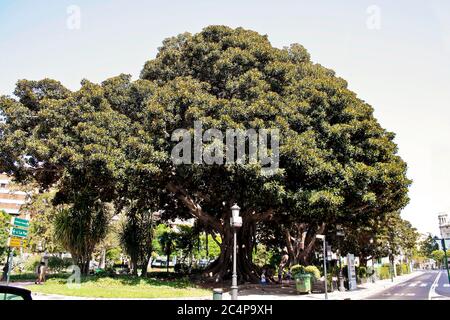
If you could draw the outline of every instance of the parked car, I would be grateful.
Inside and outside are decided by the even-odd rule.
[[[0,285],[0,301],[5,300],[32,300],[31,291],[23,288],[19,288],[17,287]]]
[[[156,259],[152,259],[151,266],[152,267],[166,267],[167,265],[167,261],[166,257],[157,257]],[[169,261],[169,267],[173,267],[174,265],[174,260],[172,259],[170,260]]]
[[[198,262],[198,267],[201,268],[205,268],[209,265],[210,261],[211,260],[205,259],[200,259]]]

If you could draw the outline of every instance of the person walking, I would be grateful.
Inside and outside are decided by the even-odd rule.
[[[36,275],[37,277],[35,281],[35,284],[41,284],[42,282],[42,275],[44,272],[43,268],[44,270],[45,263],[42,261],[41,260],[37,266],[36,271]]]
[[[37,279],[35,282],[35,284],[41,284],[46,281],[46,274],[48,262],[48,257],[49,256],[45,255],[44,256],[41,260],[37,268]]]
[[[3,271],[0,281],[7,281],[7,277],[9,268],[9,261],[6,261],[6,262],[3,268]]]
[[[282,256],[281,261],[279,265],[278,272],[278,283],[280,284],[282,283],[283,273],[284,269],[287,264],[289,260],[289,256],[285,247],[282,252]]]

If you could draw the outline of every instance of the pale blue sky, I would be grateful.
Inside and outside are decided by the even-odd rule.
[[[38,1],[0,0],[0,94],[11,94],[18,79],[40,79],[46,77],[57,79],[71,89],[77,89],[82,78],[97,82],[120,73],[129,73],[137,78],[144,62],[154,57],[163,39],[186,31],[194,33],[211,24],[223,24],[235,27],[242,26],[267,35],[274,46],[281,47],[296,42],[300,43],[308,49],[314,61],[333,69],[349,82],[350,88],[375,108],[375,115],[384,127],[395,132],[400,154],[409,164],[409,175],[414,181],[410,191],[411,202],[403,212],[403,217],[411,221],[420,231],[437,233],[437,212],[450,211],[450,74],[450,1],[344,1],[317,1],[313,4],[309,1],[165,1],[58,1],[44,0]],[[69,5],[77,5],[81,11],[80,29],[68,29],[67,24]],[[367,9],[374,5],[380,10],[379,29],[368,28],[367,22],[372,20],[373,12]]]

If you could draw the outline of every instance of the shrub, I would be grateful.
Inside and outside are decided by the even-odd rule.
[[[377,269],[377,277],[381,280],[385,279],[389,279],[391,276],[390,272],[390,268],[389,264],[388,266],[383,265]]]
[[[115,248],[110,248],[110,249],[106,251],[106,256],[107,264],[112,265],[121,265],[122,261],[121,260],[121,255],[122,249],[121,251],[120,247],[113,247]]]
[[[174,271],[178,273],[187,273],[189,269],[188,265],[184,263],[176,263],[174,267]]]
[[[297,264],[297,265],[292,266],[290,270],[291,270],[291,274],[294,279],[300,275],[303,274],[305,274],[305,267]]]
[[[358,278],[366,278],[367,276],[367,268],[363,266],[359,266],[357,269],[357,274]]]
[[[338,277],[340,273],[340,269],[339,265],[334,265],[336,266],[331,267],[330,273],[333,275],[337,277],[337,275]]]
[[[408,264],[404,263],[402,263],[401,266],[402,270],[402,274],[408,274],[412,271],[410,271],[410,266]]]
[[[394,267],[396,268],[396,272],[397,276],[403,275],[402,274],[402,266],[399,264],[398,264]]]
[[[29,257],[25,263],[25,271],[35,273],[40,262],[41,261],[41,257],[37,255],[35,256],[33,256]]]
[[[116,275],[115,269],[111,267],[107,267],[104,269],[99,269],[95,270],[94,275],[98,277],[115,277]]]
[[[314,265],[310,265],[304,268],[304,270],[305,272],[310,274],[313,278],[315,280],[321,279],[320,278],[320,273],[319,269],[315,266]],[[332,276],[331,272],[330,275],[331,276]]]
[[[54,256],[50,256],[48,262],[48,267],[50,271],[59,273],[60,272],[66,269],[73,264],[73,262],[71,258],[62,258]]]

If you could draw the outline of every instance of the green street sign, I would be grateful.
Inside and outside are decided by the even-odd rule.
[[[28,233],[28,230],[17,228],[11,227],[10,230],[10,235],[18,237],[27,237]]]
[[[30,227],[29,226],[29,220],[24,219],[15,217],[11,218],[11,224],[15,226],[26,228]]]

